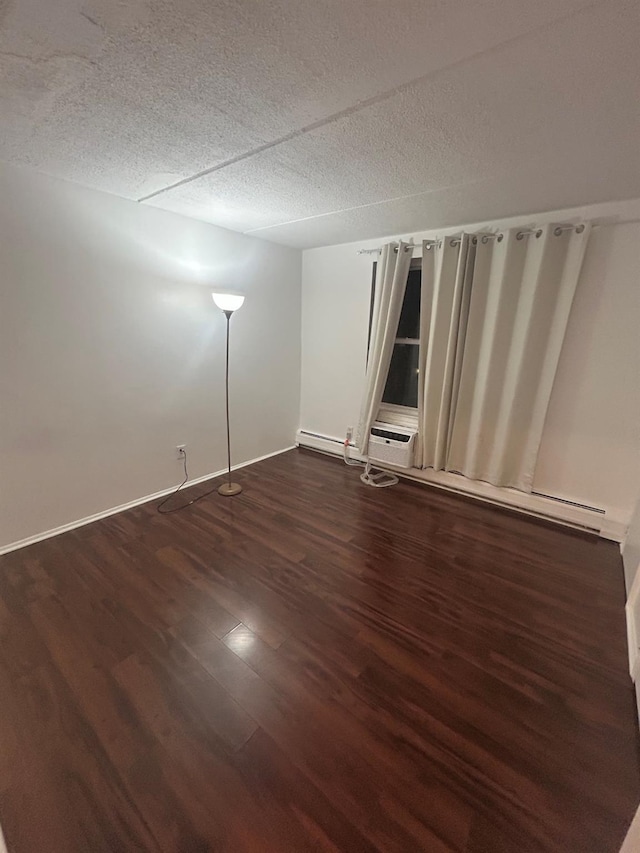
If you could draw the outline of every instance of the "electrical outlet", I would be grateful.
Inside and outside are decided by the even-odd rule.
[[[186,445],[177,445],[176,448],[176,457],[178,460],[182,460],[186,454]]]

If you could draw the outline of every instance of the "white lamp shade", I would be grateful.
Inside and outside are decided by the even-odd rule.
[[[245,298],[243,295],[227,293],[212,293],[212,297],[217,307],[218,307],[223,311],[228,311],[233,312],[241,307]]]

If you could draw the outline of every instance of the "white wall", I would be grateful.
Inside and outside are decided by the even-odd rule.
[[[640,565],[640,498],[636,505],[631,521],[627,537],[623,546],[623,559],[625,579],[627,594],[631,591],[631,587],[636,574]]]
[[[620,853],[638,853],[640,850],[640,807],[639,807],[630,826],[620,851]]]
[[[300,252],[50,178],[5,167],[0,168],[0,547],[169,487],[180,481],[181,469],[174,445],[187,444],[190,475],[196,477],[224,468],[226,457],[223,384],[225,319],[209,297],[212,289],[239,289],[247,295],[246,303],[232,319],[232,398],[233,460],[238,463],[293,445],[299,413],[300,341]]]
[[[633,201],[468,226],[473,231],[485,226],[525,225],[581,217],[606,221],[637,220],[631,224],[610,225],[593,230],[569,324],[548,413],[533,490],[606,509],[609,517],[625,524],[629,522],[640,480],[640,243],[640,201]],[[358,249],[380,246],[384,239],[308,250],[303,255],[301,429],[344,438],[346,426],[357,424],[365,365],[373,255],[357,255]],[[415,241],[456,230],[411,234]]]

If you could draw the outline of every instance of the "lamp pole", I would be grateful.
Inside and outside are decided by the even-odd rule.
[[[232,496],[238,494],[242,491],[242,487],[238,484],[232,483],[231,474],[231,453],[230,430],[229,399],[229,352],[230,330],[230,320],[233,312],[225,309],[224,313],[226,317],[226,358],[225,381],[226,413],[227,443],[228,469],[228,481],[220,486],[218,490],[219,494],[226,496]]]
[[[242,487],[238,484],[232,482],[231,473],[231,450],[230,427],[229,398],[229,366],[230,344],[230,319],[235,310],[242,305],[243,297],[226,294],[213,294],[213,299],[222,310],[226,318],[226,351],[225,374],[225,397],[227,441],[227,481],[218,487],[218,494],[225,496],[233,496],[242,492]]]

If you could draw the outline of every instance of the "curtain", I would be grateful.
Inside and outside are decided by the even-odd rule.
[[[504,233],[504,239],[476,240],[472,285],[464,332],[464,346],[458,376],[453,380],[449,436],[446,469],[471,478],[530,492],[545,419],[569,315],[590,231],[589,224],[565,230],[549,225],[531,234],[514,229]],[[430,456],[425,453],[425,465],[441,466],[442,462],[440,434],[444,418],[434,425],[434,414],[427,409],[434,402],[427,394],[431,380],[428,360],[425,384],[425,450],[433,445],[438,451]],[[452,279],[449,287],[454,290],[458,286]],[[439,367],[434,381],[439,382]],[[450,325],[454,323],[455,305]]]
[[[416,458],[420,466],[441,470],[446,467],[447,451],[454,420],[471,289],[471,278],[475,248],[467,233],[456,237],[448,237],[433,245],[427,240],[423,244],[418,406],[419,438]]]
[[[387,244],[382,249],[376,272],[370,341],[363,399],[357,435],[357,446],[363,455],[367,454],[371,424],[376,418],[385,388],[399,322],[411,262],[413,246],[401,242]]]

